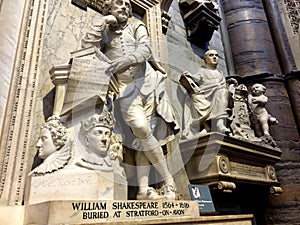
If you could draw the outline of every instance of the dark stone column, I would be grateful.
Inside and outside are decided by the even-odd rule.
[[[281,17],[276,0],[267,0],[263,1],[265,7],[266,13],[269,23],[270,29],[271,27],[271,32],[278,57],[282,72],[285,74],[289,73],[294,70],[296,70],[296,65],[291,50],[286,33],[285,32],[284,26],[282,22]]]
[[[265,73],[277,74],[281,74],[281,71],[273,42],[263,5],[261,0],[246,1],[236,0],[223,0],[223,5],[231,46],[235,69],[236,73],[242,76]]]
[[[300,136],[300,71],[295,71],[290,73],[285,76],[286,84],[288,91],[292,108],[294,113],[295,118],[298,129],[299,134]]]

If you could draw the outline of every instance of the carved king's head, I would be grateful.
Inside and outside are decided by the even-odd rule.
[[[90,152],[95,154],[101,157],[105,157],[109,148],[110,144],[110,139],[112,132],[113,122],[108,111],[104,110],[100,115],[96,114],[91,117],[87,120],[81,123],[81,126],[80,131],[84,139],[84,142]]]

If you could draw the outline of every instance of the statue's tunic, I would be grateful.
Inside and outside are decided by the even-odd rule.
[[[99,47],[104,54],[112,61],[121,57],[130,57],[136,59],[134,64],[121,70],[114,74],[117,84],[118,90],[117,97],[120,104],[119,106],[125,121],[131,128],[139,127],[143,122],[148,124],[158,115],[162,120],[158,123],[164,122],[168,125],[163,129],[157,129],[157,123],[153,126],[149,125],[149,133],[151,128],[156,127],[155,130],[160,131],[156,136],[159,141],[163,144],[170,140],[173,136],[174,132],[178,132],[179,128],[175,119],[173,111],[165,91],[164,82],[166,75],[162,67],[153,59],[150,47],[148,33],[146,28],[141,20],[131,17],[123,28],[112,32],[105,23],[93,26],[90,32],[83,38],[83,47],[88,47],[92,45]],[[146,120],[141,114],[146,114]]]
[[[224,118],[229,117],[226,111],[228,106],[228,91],[225,78],[221,72],[217,70],[213,70],[206,68],[201,68],[197,75],[192,76],[196,83],[198,83],[200,88],[198,92],[192,94],[191,97],[195,108],[199,115],[200,122],[208,120]]]

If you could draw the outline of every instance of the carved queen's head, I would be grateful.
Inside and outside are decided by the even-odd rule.
[[[68,138],[66,128],[64,124],[62,124],[58,117],[53,116],[48,118],[45,125],[41,126],[40,135],[38,140],[36,146],[38,149],[38,157],[44,160],[52,154],[62,148],[65,144]]]

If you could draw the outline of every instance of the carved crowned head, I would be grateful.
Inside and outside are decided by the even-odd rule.
[[[50,116],[47,120],[45,125],[41,126],[40,136],[36,145],[38,149],[38,157],[42,159],[45,159],[50,155],[64,146],[68,138],[66,127],[60,120],[59,118],[55,116]]]
[[[84,142],[90,152],[102,157],[106,156],[108,150],[110,145],[110,139],[112,132],[113,124],[114,124],[110,114],[106,109],[100,114],[96,114],[91,117],[87,120],[83,122],[81,122],[81,126],[80,131],[84,139]]]

